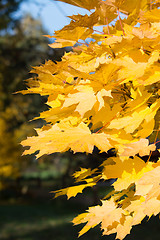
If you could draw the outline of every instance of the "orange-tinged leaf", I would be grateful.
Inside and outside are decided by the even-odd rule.
[[[89,28],[87,27],[91,28],[96,24],[98,23],[98,16],[96,12],[94,12],[88,16],[86,13],[84,16],[79,14],[77,15],[70,16],[68,17],[72,19],[72,20],[69,25],[66,26],[62,29],[64,30],[68,30],[73,29],[78,26],[84,27]]]
[[[90,10],[96,7],[97,5],[98,7],[98,3],[97,0],[91,0],[93,1],[87,0],[57,0],[55,1],[59,1],[67,3],[78,7],[85,8],[89,10]]]
[[[160,18],[160,9],[155,8],[155,9],[150,10],[152,11],[143,12],[141,13],[141,17],[140,21],[156,22],[159,22]]]
[[[55,31],[55,36],[57,40],[57,43],[59,40],[62,44],[63,43],[65,42],[62,40],[66,40],[70,42],[71,41],[75,41],[76,43],[79,39],[84,40],[90,35],[94,32],[93,31],[92,29],[88,29],[83,27],[76,27],[76,28],[69,30],[62,30],[64,29],[57,31]],[[72,46],[71,44],[70,46]]]

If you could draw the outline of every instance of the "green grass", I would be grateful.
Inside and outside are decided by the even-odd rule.
[[[77,207],[79,206],[72,203],[52,200],[48,203],[42,203],[18,204],[4,204],[0,206],[0,240],[76,240],[78,231],[83,227],[81,226],[73,226],[71,221],[76,215],[82,211],[84,211]],[[131,235],[126,237],[126,240],[160,240],[160,226],[158,218],[151,218],[150,222],[146,222],[133,228]],[[86,234],[78,240],[113,240],[115,235],[109,236],[101,236],[99,227],[91,230]]]

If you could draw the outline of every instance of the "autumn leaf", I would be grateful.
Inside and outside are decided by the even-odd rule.
[[[104,186],[107,180],[112,179],[112,190],[105,194],[101,204],[90,208],[87,212],[79,215],[73,220],[74,224],[87,223],[78,235],[80,236],[100,223],[104,236],[117,232],[117,238],[122,239],[129,233],[133,225],[139,224],[146,216],[150,217],[160,213],[160,194],[159,179],[160,171],[159,161],[154,164],[151,153],[156,150],[159,142],[160,116],[160,93],[159,89],[160,79],[160,16],[159,1],[135,0],[136,1],[123,0],[109,1],[93,0],[58,0],[88,10],[87,14],[83,15],[79,14],[70,16],[70,23],[54,33],[50,38],[55,38],[55,42],[51,43],[50,47],[55,48],[72,47],[70,52],[65,53],[61,60],[57,62],[50,60],[39,66],[33,68],[31,72],[37,76],[27,80],[28,89],[21,92],[25,94],[37,93],[48,98],[47,103],[49,108],[34,119],[42,118],[47,124],[41,128],[36,130],[37,135],[26,139],[21,143],[25,148],[24,154],[34,154],[38,157],[56,152],[71,151],[75,153],[79,152],[92,154],[95,147],[102,153],[113,153],[115,157],[107,158],[96,168],[80,168],[72,175],[77,185],[54,191],[56,197],[66,194],[69,199],[82,192],[84,188],[95,186],[100,181],[104,181]],[[149,159],[144,161],[144,157]]]
[[[94,105],[96,101],[96,97],[94,92],[92,88],[89,86],[85,86],[81,85],[83,86],[77,86],[79,87],[75,88],[78,92],[73,94],[69,94],[65,101],[63,105],[64,109],[66,107],[68,107],[74,104],[78,104],[75,110],[79,112],[82,117],[83,117],[86,112],[90,110],[91,110]]]
[[[130,184],[135,183],[144,175],[144,173],[149,171],[153,169],[152,163],[148,162],[147,164],[142,160],[138,157],[136,156],[133,158],[127,158],[123,159],[119,158],[111,158],[112,162],[108,164],[106,160],[106,165],[104,165],[104,169],[102,175],[103,179],[107,179],[118,178],[113,184],[114,188],[116,191],[120,191],[124,189],[127,189]]]
[[[37,157],[40,157],[45,154],[50,154],[54,152],[62,152],[66,151],[71,148],[74,152],[79,152],[79,151],[83,152],[92,153],[94,146],[96,146],[102,151],[106,151],[110,149],[111,148],[111,144],[109,142],[108,137],[107,135],[103,133],[97,134],[91,134],[91,133],[88,127],[83,123],[82,123],[75,127],[74,127],[70,124],[63,125],[57,124],[53,126],[49,129],[44,131],[42,130],[37,129],[37,132],[38,136],[32,137],[27,138],[26,140],[22,141],[22,145],[25,146],[32,145],[29,150],[25,150],[24,154],[29,154],[34,153],[38,150],[40,150],[38,154],[37,153]],[[44,149],[44,145],[45,143],[45,147]],[[72,132],[72,134],[69,133]],[[61,141],[58,140],[61,139]]]
[[[95,173],[98,169],[93,169],[92,171],[89,167],[89,169],[83,168],[82,167],[80,171],[76,171],[73,175],[73,176],[76,180],[76,182],[78,182],[86,180],[86,177],[88,177]]]
[[[51,192],[51,193],[55,193],[55,197],[57,197],[63,195],[67,195],[68,199],[72,197],[75,197],[78,193],[82,193],[83,189],[87,187],[92,187],[97,183],[93,183],[93,182],[91,183],[83,184],[71,187],[70,187],[63,189]]]
[[[139,154],[142,158],[142,156],[149,155],[150,153],[150,151],[155,151],[156,149],[156,148],[155,144],[150,144],[149,146],[149,141],[146,139],[141,138],[139,141],[130,143],[129,144],[125,144],[123,150],[120,150],[119,152],[121,156],[133,156],[137,154]]]
[[[158,198],[159,201],[160,199],[159,200],[160,194],[160,188],[159,184],[160,180],[160,166],[157,166],[152,170],[148,172],[145,173],[139,180],[136,185],[136,194],[138,195],[142,195],[146,196],[146,199],[147,201],[151,199]]]
[[[66,3],[77,6],[78,7],[86,8],[86,9],[90,10],[98,5],[97,0],[89,1],[91,0],[83,0],[85,1],[79,0],[55,0],[58,1],[64,2]]]
[[[104,224],[105,226],[106,227],[112,225],[113,222],[119,222],[122,216],[122,212],[121,209],[115,208],[117,207],[115,201],[114,203],[114,199],[110,199],[109,201],[103,201],[101,206],[90,207],[88,211],[84,216],[85,216],[84,219],[81,219],[81,215],[76,217],[77,218],[73,219],[73,223],[76,224],[87,222],[87,223],[84,227],[79,233],[79,237],[80,236],[86,232],[91,228],[96,226],[97,225],[102,222],[102,228]]]

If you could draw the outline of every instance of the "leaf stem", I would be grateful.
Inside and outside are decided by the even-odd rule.
[[[117,11],[120,24],[121,28],[123,32],[124,37],[125,35],[125,33],[123,28],[122,21],[120,16],[119,9]]]
[[[107,30],[109,36],[110,34],[109,25],[107,16],[106,18]]]
[[[116,113],[114,117],[109,121],[101,128],[96,132],[95,131],[96,134],[100,132],[102,130],[113,120],[121,113],[124,108],[123,108],[117,113]]]
[[[104,32],[102,32],[98,30],[93,29],[93,31],[94,31],[103,35],[104,35]]]
[[[150,0],[150,12],[152,9],[152,0]]]

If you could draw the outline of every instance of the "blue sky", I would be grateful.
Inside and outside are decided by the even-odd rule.
[[[62,27],[70,22],[70,19],[66,17],[75,14],[83,14],[90,13],[86,10],[81,8],[75,7],[65,3],[59,2],[54,2],[54,0],[29,0],[25,3],[22,3],[20,9],[18,13],[18,15],[24,15],[25,13],[29,13],[35,18],[40,18],[44,27],[47,31],[49,34],[53,35],[54,31],[57,30],[61,29]]]

